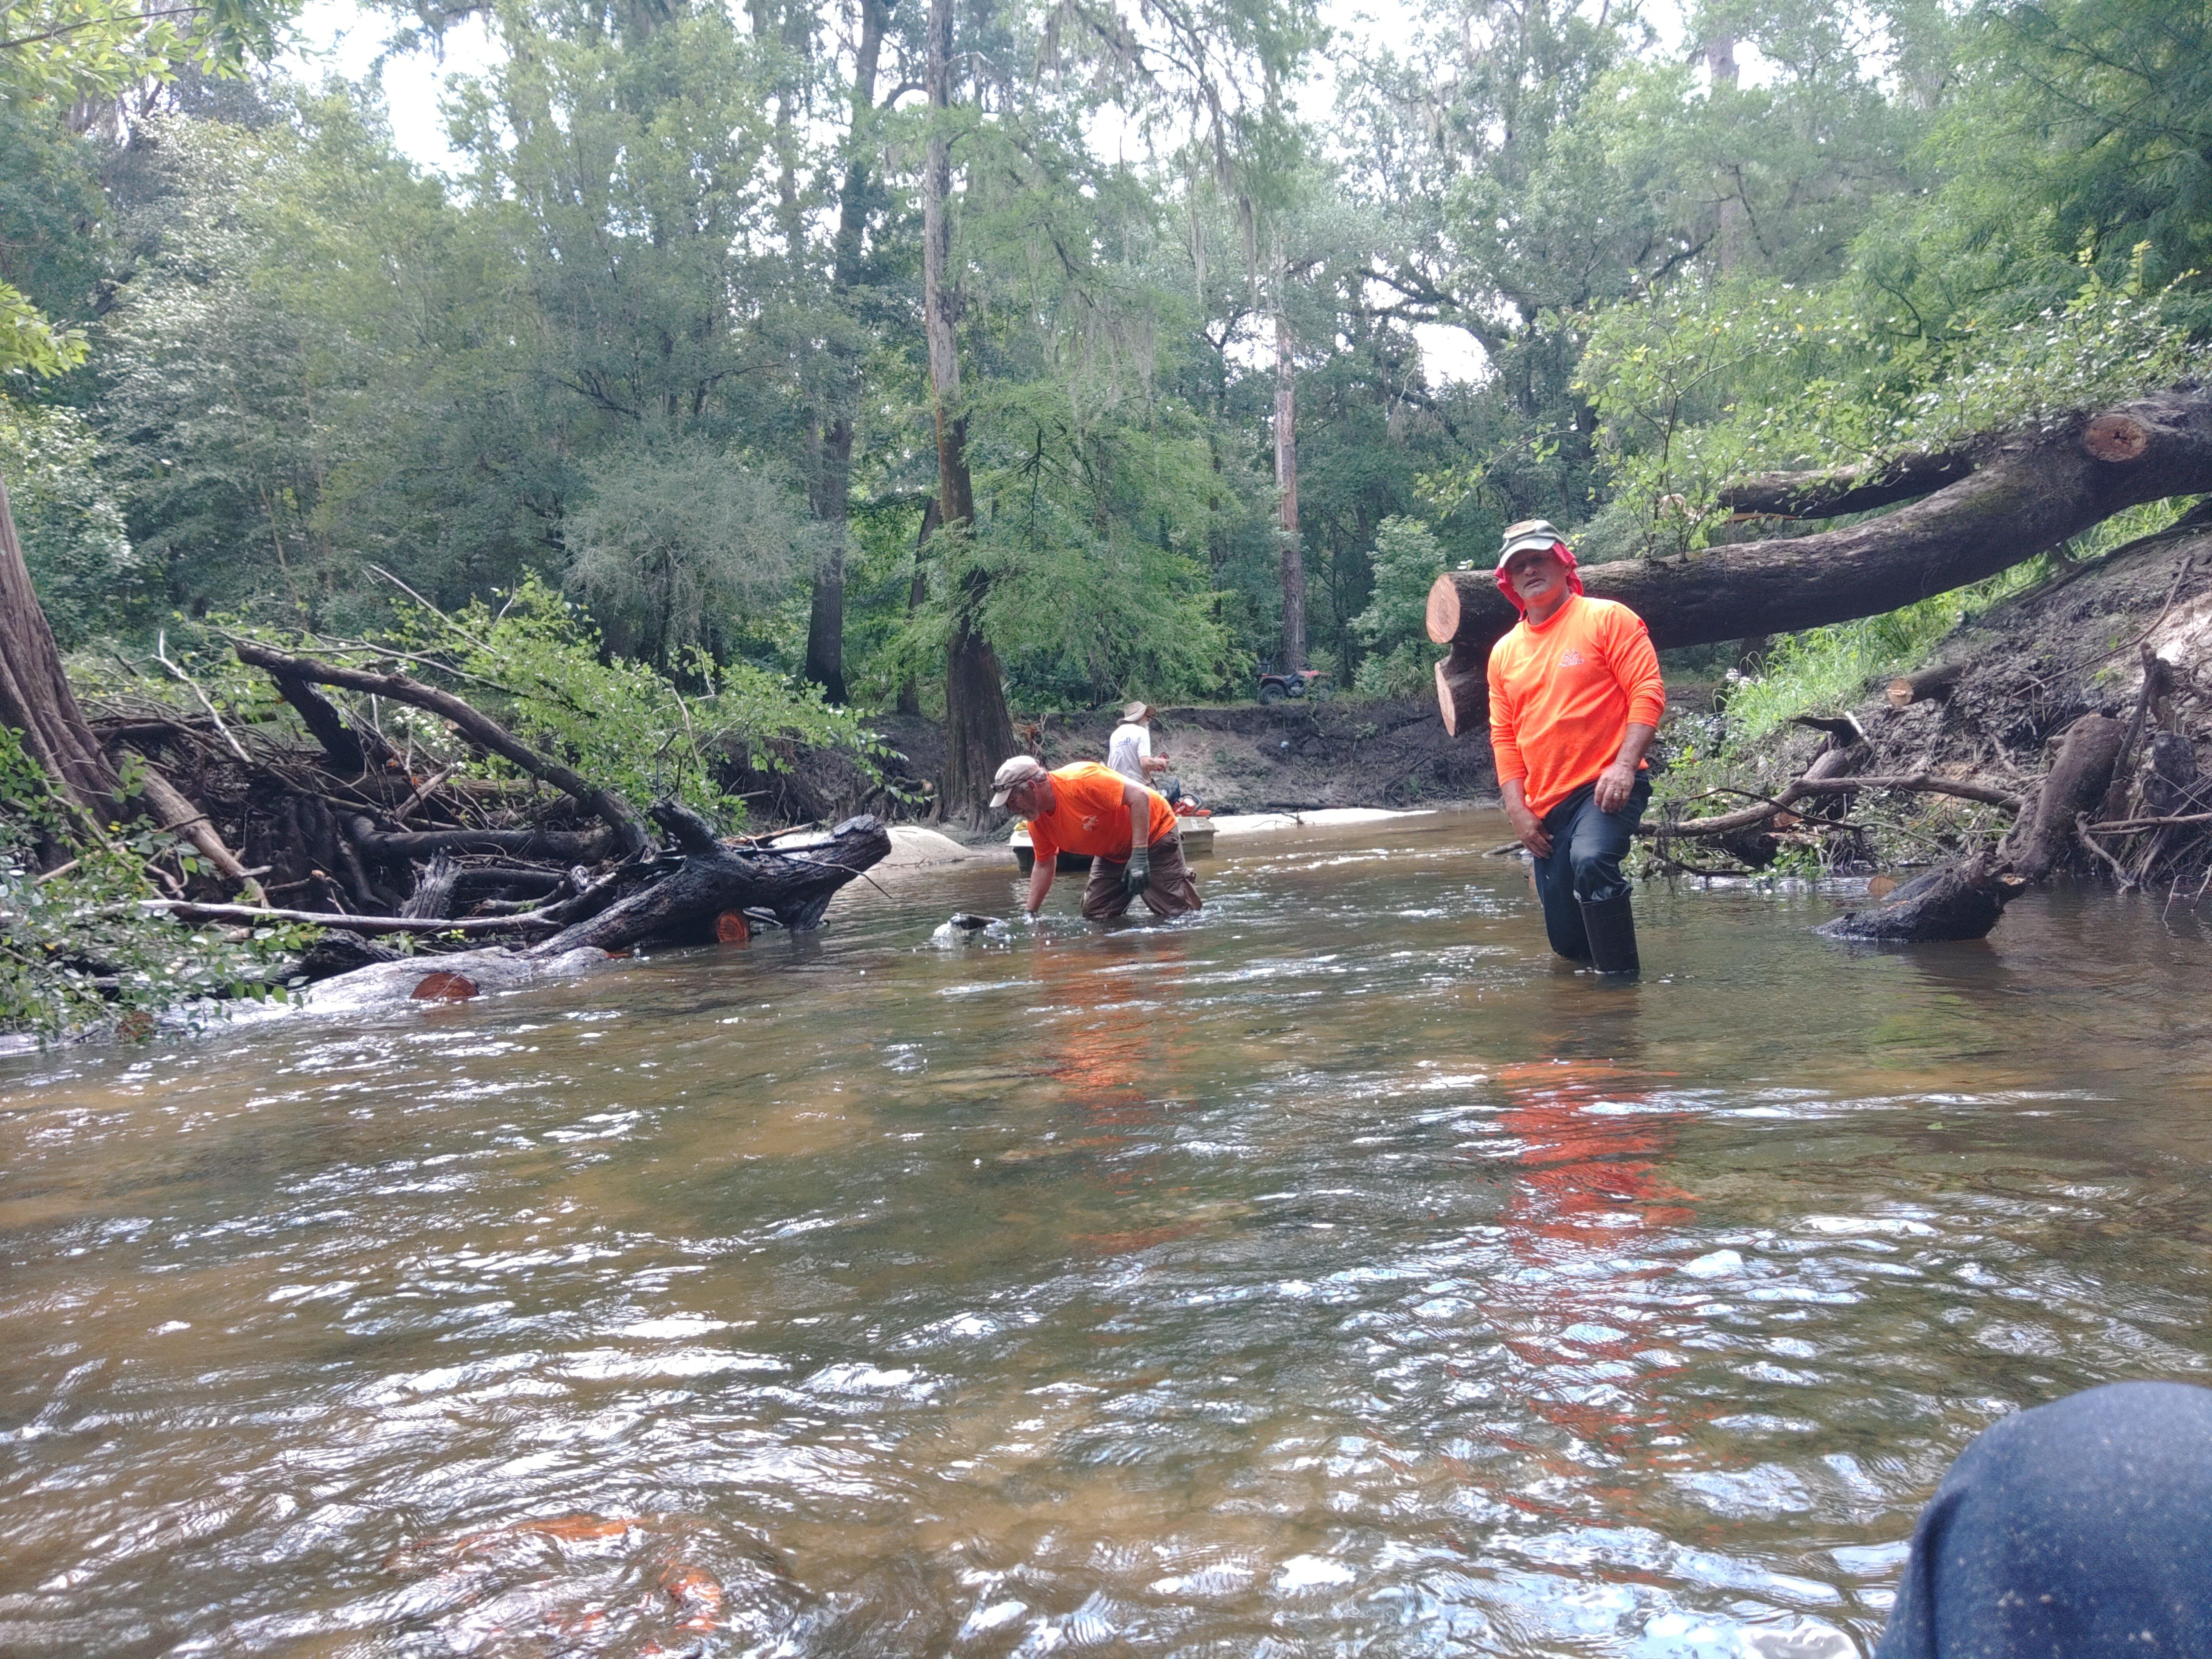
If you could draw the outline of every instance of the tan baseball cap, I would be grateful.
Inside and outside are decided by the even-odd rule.
[[[994,774],[994,790],[990,803],[993,809],[1006,806],[1011,791],[1031,778],[1046,775],[1047,769],[1039,760],[1030,755],[1018,755],[1005,761]]]

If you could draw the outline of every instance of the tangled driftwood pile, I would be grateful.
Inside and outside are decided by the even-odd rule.
[[[241,641],[240,660],[268,672],[315,743],[307,748],[289,732],[226,723],[214,709],[187,716],[167,704],[118,702],[88,712],[92,731],[112,753],[127,750],[150,763],[143,776],[176,798],[163,817],[191,833],[216,884],[238,890],[239,902],[198,892],[157,902],[183,921],[249,924],[283,921],[331,928],[301,966],[310,979],[398,958],[377,936],[411,933],[428,945],[498,941],[526,959],[546,961],[583,948],[611,953],[649,942],[738,941],[757,927],[814,927],[836,890],[890,852],[889,833],[874,816],[855,816],[828,830],[724,841],[694,811],[665,800],[642,817],[621,796],[533,749],[466,701],[402,674],[330,663]],[[319,687],[343,688],[434,713],[476,752],[501,756],[526,776],[514,784],[453,778],[450,768],[425,775],[382,737],[349,720]],[[466,994],[498,974],[487,953],[476,951],[467,974],[422,955],[410,957],[437,995]]]
[[[1724,873],[1712,860],[1756,869],[1772,860],[1781,837],[1814,838],[1846,853],[1854,804],[1885,791],[1942,796],[1996,810],[2011,821],[1996,844],[1943,864],[1825,929],[1839,937],[1903,940],[1978,938],[1990,931],[2009,896],[2067,871],[2163,893],[2169,902],[2196,902],[2212,888],[2212,779],[2202,754],[2212,735],[2212,528],[2195,512],[2169,528],[1996,606],[1945,643],[1945,660],[1893,681],[1852,714],[1800,722],[1825,734],[1799,776],[1771,795],[1714,817],[1660,817],[1650,830],[1662,860],[1703,873]]]

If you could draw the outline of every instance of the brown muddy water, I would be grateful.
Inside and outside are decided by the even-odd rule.
[[[1477,854],[1506,836],[1496,815],[1462,813],[1223,843],[1193,922],[1088,932],[1064,880],[1047,926],[1003,945],[930,943],[951,909],[1016,910],[1011,867],[851,894],[823,935],[668,956],[530,993],[348,1022],[289,1016],[190,1040],[0,1061],[0,1653],[35,1656],[1566,1654],[1662,1659],[1864,1649],[1879,1627],[1917,1509],[1966,1440],[2000,1413],[2108,1379],[2205,1376],[2212,1353],[2212,1021],[2203,996],[2212,944],[2156,905],[2058,893],[2019,904],[1988,944],[1859,953],[1810,937],[1828,897],[1647,888],[1638,896],[1647,979],[1624,988],[1553,966],[1520,866]]]

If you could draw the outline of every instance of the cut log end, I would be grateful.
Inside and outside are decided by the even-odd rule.
[[[426,975],[416,986],[410,994],[412,1000],[447,1002],[468,1000],[479,994],[479,987],[476,981],[461,974],[448,970],[437,970]]]
[[[1964,663],[1950,663],[1927,668],[1893,679],[1887,689],[1887,699],[1893,708],[1902,708],[1921,701],[1948,701],[1964,675]]]
[[[1459,589],[1449,572],[1437,577],[1431,587],[1426,601],[1425,625],[1430,640],[1436,644],[1449,644],[1455,640],[1460,625],[1462,609]]]
[[[2083,447],[2093,458],[2108,463],[2125,464],[2137,459],[2148,447],[2149,430],[2139,419],[2124,413],[2110,412],[2093,417],[2083,432]]]
[[[741,910],[726,908],[716,916],[714,923],[714,935],[717,941],[726,945],[747,943],[750,937],[750,925]]]

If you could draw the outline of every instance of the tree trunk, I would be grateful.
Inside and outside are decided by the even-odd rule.
[[[2167,392],[2044,434],[2020,434],[1988,447],[1972,471],[1898,514],[1816,536],[1712,548],[1693,556],[1598,565],[1583,573],[1589,592],[1626,604],[1644,620],[1656,646],[1663,648],[1787,632],[1875,615],[1979,580],[2051,549],[2126,507],[2174,495],[2212,491],[2212,390]],[[1456,733],[1486,718],[1480,665],[1518,617],[1486,571],[1445,573],[1431,589],[1426,619],[1431,639],[1455,647],[1437,676],[1446,728]]]
[[[999,763],[1013,752],[1012,730],[996,653],[981,630],[981,612],[988,592],[988,576],[977,567],[959,569],[958,539],[973,531],[973,488],[965,453],[965,419],[961,411],[956,296],[949,289],[951,164],[945,121],[951,99],[953,0],[930,0],[927,30],[927,94],[933,120],[924,168],[924,317],[939,464],[941,533],[956,538],[947,564],[954,574],[948,597],[952,612],[947,663],[947,752],[941,795],[946,814],[979,827],[988,820],[992,778]]]
[[[842,639],[854,419],[863,379],[855,343],[835,336],[829,349],[839,369],[832,390],[836,412],[816,428],[817,459],[810,492],[815,515],[830,529],[830,543],[813,580],[804,677],[821,687],[833,704],[848,702],[843,667]],[[889,8],[883,0],[860,0],[860,37],[856,46],[844,169],[830,282],[832,295],[842,311],[861,281],[872,173],[871,163],[878,146],[874,127],[876,81]]]
[[[2051,770],[2038,790],[2032,811],[2023,811],[1999,852],[1999,859],[2027,881],[2041,881],[2075,850],[2078,817],[2098,812],[2104,802],[2126,733],[2122,723],[2099,713],[2082,716],[2068,727]]]
[[[925,556],[929,540],[941,520],[938,501],[933,496],[926,504],[917,538],[914,571],[909,589],[908,617],[910,623],[926,599],[927,585]],[[902,715],[918,716],[921,714],[918,682],[910,673],[902,679],[896,696],[896,712]]]
[[[1279,308],[1275,316],[1276,373],[1274,427],[1275,473],[1279,498],[1279,544],[1282,597],[1282,641],[1280,669],[1285,673],[1294,673],[1306,667],[1306,582],[1299,529],[1297,477],[1295,377],[1291,338],[1287,323]]]
[[[803,677],[821,688],[829,702],[842,705],[848,701],[842,660],[842,633],[851,454],[854,439],[853,422],[848,414],[839,414],[817,437],[816,473],[810,492],[817,520],[828,528],[830,544],[823,552],[813,579]]]
[[[1831,939],[1891,943],[1921,943],[1978,939],[1986,936],[2001,917],[2006,899],[2005,889],[1984,860],[1978,859],[1931,871],[1895,889],[1880,903],[1847,913],[1814,930]]]
[[[651,815],[684,854],[678,870],[590,919],[563,930],[531,950],[532,957],[554,957],[583,945],[614,951],[649,939],[706,943],[716,939],[718,919],[731,910],[765,912],[787,927],[800,931],[816,927],[836,892],[890,852],[890,832],[873,816],[857,816],[836,825],[823,842],[790,847],[736,847],[720,841],[703,819],[672,802],[653,806]]]
[[[58,647],[35,592],[15,532],[4,478],[0,477],[0,719],[15,731],[27,753],[44,768],[86,830],[96,837],[118,809],[119,781],[84,718],[61,665]]]

